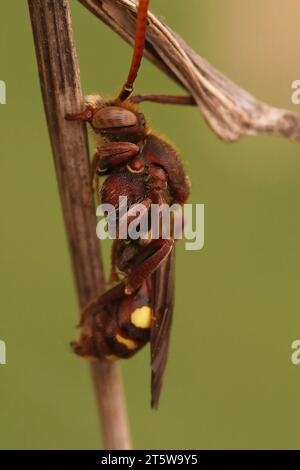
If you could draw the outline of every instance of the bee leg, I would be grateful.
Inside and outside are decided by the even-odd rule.
[[[86,108],[83,112],[77,113],[67,113],[65,117],[66,120],[73,121],[88,121],[92,118],[93,114],[93,112],[92,108],[88,107],[86,107]]]
[[[94,180],[95,180],[96,175],[101,176],[101,174],[105,175],[109,169],[126,163],[139,153],[140,150],[138,146],[132,143],[126,142],[115,142],[111,143],[105,144],[97,148],[91,163],[90,170],[90,188],[86,192],[84,199],[86,207],[91,207],[92,205]],[[99,189],[98,178],[95,190],[99,199]],[[100,202],[98,198],[98,203]]]
[[[118,300],[126,295],[130,295],[138,289],[145,279],[151,276],[172,250],[174,243],[174,239],[160,239],[158,240],[154,240],[148,245],[143,250],[134,260],[132,264],[132,270],[126,279],[108,290],[101,295],[99,297],[95,302],[96,305],[106,305]]]
[[[130,273],[125,281],[125,294],[130,295],[151,275],[154,273],[159,266],[166,258],[170,253],[173,247],[174,243],[174,239],[157,239],[159,240],[154,240],[148,245],[144,249],[134,260],[134,265],[132,268]]]
[[[80,321],[78,327],[82,328],[79,338],[71,343],[71,347],[74,352],[78,355],[84,358],[89,359],[96,359],[98,356],[98,354],[96,346],[94,333],[95,315],[100,312],[101,307],[99,303],[97,298],[96,300],[88,304],[81,312],[81,316]]]
[[[139,154],[140,150],[139,146],[133,143],[127,142],[110,142],[112,143],[105,144],[97,148],[96,154],[100,159],[98,169],[102,171],[108,170],[117,166],[121,166],[129,161],[134,157]]]
[[[102,294],[87,309],[99,308],[100,306],[109,304],[120,299],[125,295],[130,295],[139,288],[142,283],[153,273],[170,253],[174,245],[174,239],[158,239],[151,242],[136,256],[132,262],[127,264],[127,267],[130,267],[130,274],[125,279]]]
[[[124,297],[125,291],[125,281],[121,281],[121,282],[109,289],[101,295],[99,297],[97,300],[98,305],[106,305],[116,301]]]
[[[94,181],[99,165],[101,156],[96,152],[91,162],[90,167],[90,183],[84,194],[84,205],[89,208],[92,207],[93,198],[94,190]],[[98,184],[98,180],[97,180],[95,189],[97,194]]]
[[[78,325],[78,327],[82,327],[88,317],[93,315],[97,313],[99,310],[99,306],[100,306],[98,298],[96,298],[96,299],[92,301],[81,310],[80,321]]]
[[[152,198],[146,198],[139,203],[139,206],[144,206],[145,211],[142,215],[139,210],[133,213],[130,210],[120,217],[118,222],[119,226],[119,228],[125,224],[126,224],[126,229],[128,232],[128,229],[131,223],[136,219],[141,217],[140,221],[141,225],[144,219],[144,218],[148,218],[149,210],[151,206],[152,202]],[[127,232],[127,237],[128,237],[128,233]],[[148,222],[147,225],[148,227]],[[130,239],[130,234],[129,237]]]
[[[142,102],[150,102],[162,104],[186,105],[196,105],[196,103],[193,97],[191,96],[178,96],[174,95],[156,94],[143,94],[139,95],[131,96],[130,101],[136,104],[138,104]]]
[[[114,240],[112,247],[111,254],[111,267],[109,281],[111,284],[116,282],[119,281],[119,277],[116,266],[118,253],[118,246],[119,242],[118,240]]]

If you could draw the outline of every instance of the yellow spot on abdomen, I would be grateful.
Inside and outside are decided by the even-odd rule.
[[[151,308],[149,306],[145,306],[135,309],[131,315],[131,321],[133,325],[139,328],[143,328],[145,329],[150,328],[151,324],[151,320],[152,312]]]
[[[110,361],[114,361],[119,359],[116,355],[110,354],[112,355],[105,355],[104,357],[105,359]]]
[[[138,343],[134,341],[119,334],[116,334],[116,340],[120,343],[124,345],[130,350],[136,349],[138,347]]]
[[[87,356],[81,356],[80,355],[81,359],[86,360],[92,362],[94,362],[98,360],[99,359],[95,356],[89,355],[85,355]]]

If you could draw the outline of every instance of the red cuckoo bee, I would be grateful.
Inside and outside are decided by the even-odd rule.
[[[102,295],[83,310],[81,320],[81,336],[76,342],[72,343],[74,351],[81,357],[112,360],[131,357],[149,341],[151,345],[151,406],[157,408],[167,358],[174,301],[174,268],[175,242],[171,232],[170,238],[145,239],[115,239],[112,248],[110,286]],[[106,177],[99,193],[101,203],[112,204],[118,212],[119,196],[127,196],[128,208],[134,204],[141,203],[149,210],[152,204],[183,204],[187,201],[190,191],[190,183],[185,173],[181,159],[174,147],[166,140],[149,129],[145,118],[136,105],[143,101],[184,104],[182,97],[163,95],[141,95],[132,96],[134,83],[141,63],[145,45],[149,0],[139,0],[134,50],[128,78],[116,99],[105,100],[99,96],[87,97],[84,112],[66,115],[66,119],[87,121],[100,141],[91,165],[92,186],[95,177]]]

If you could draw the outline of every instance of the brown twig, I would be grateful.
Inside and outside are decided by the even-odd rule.
[[[81,108],[83,101],[80,80],[79,67],[73,37],[69,5],[68,0],[28,0],[37,58],[42,93],[52,148],[65,224],[73,267],[80,306],[84,306],[97,296],[104,286],[103,270],[98,241],[95,234],[96,221],[94,209],[84,207],[84,194],[89,182],[89,164],[86,129],[83,124],[65,121],[65,113],[76,112]],[[109,449],[130,449],[130,444],[127,417],[119,368],[117,364],[104,361],[92,362],[92,373],[101,420],[105,447]]]
[[[158,67],[182,86],[192,96],[212,130],[222,139],[229,142],[237,140],[244,135],[253,135],[259,132],[263,132],[284,137],[293,140],[300,140],[300,114],[270,106],[258,100],[231,81],[190,48],[180,36],[174,32],[153,14],[149,12],[145,55]],[[78,0],[88,9],[129,43],[133,43],[136,12],[136,0]]]

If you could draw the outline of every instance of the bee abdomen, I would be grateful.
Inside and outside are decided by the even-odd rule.
[[[71,345],[76,353],[84,358],[91,359],[104,358],[110,360],[114,360],[120,358],[128,358],[132,356],[144,346],[150,339],[150,332],[152,317],[152,311],[146,295],[145,286],[142,286],[138,292],[132,295],[125,297],[118,301],[100,308],[99,312],[86,318],[84,322],[82,334],[79,340]]]

